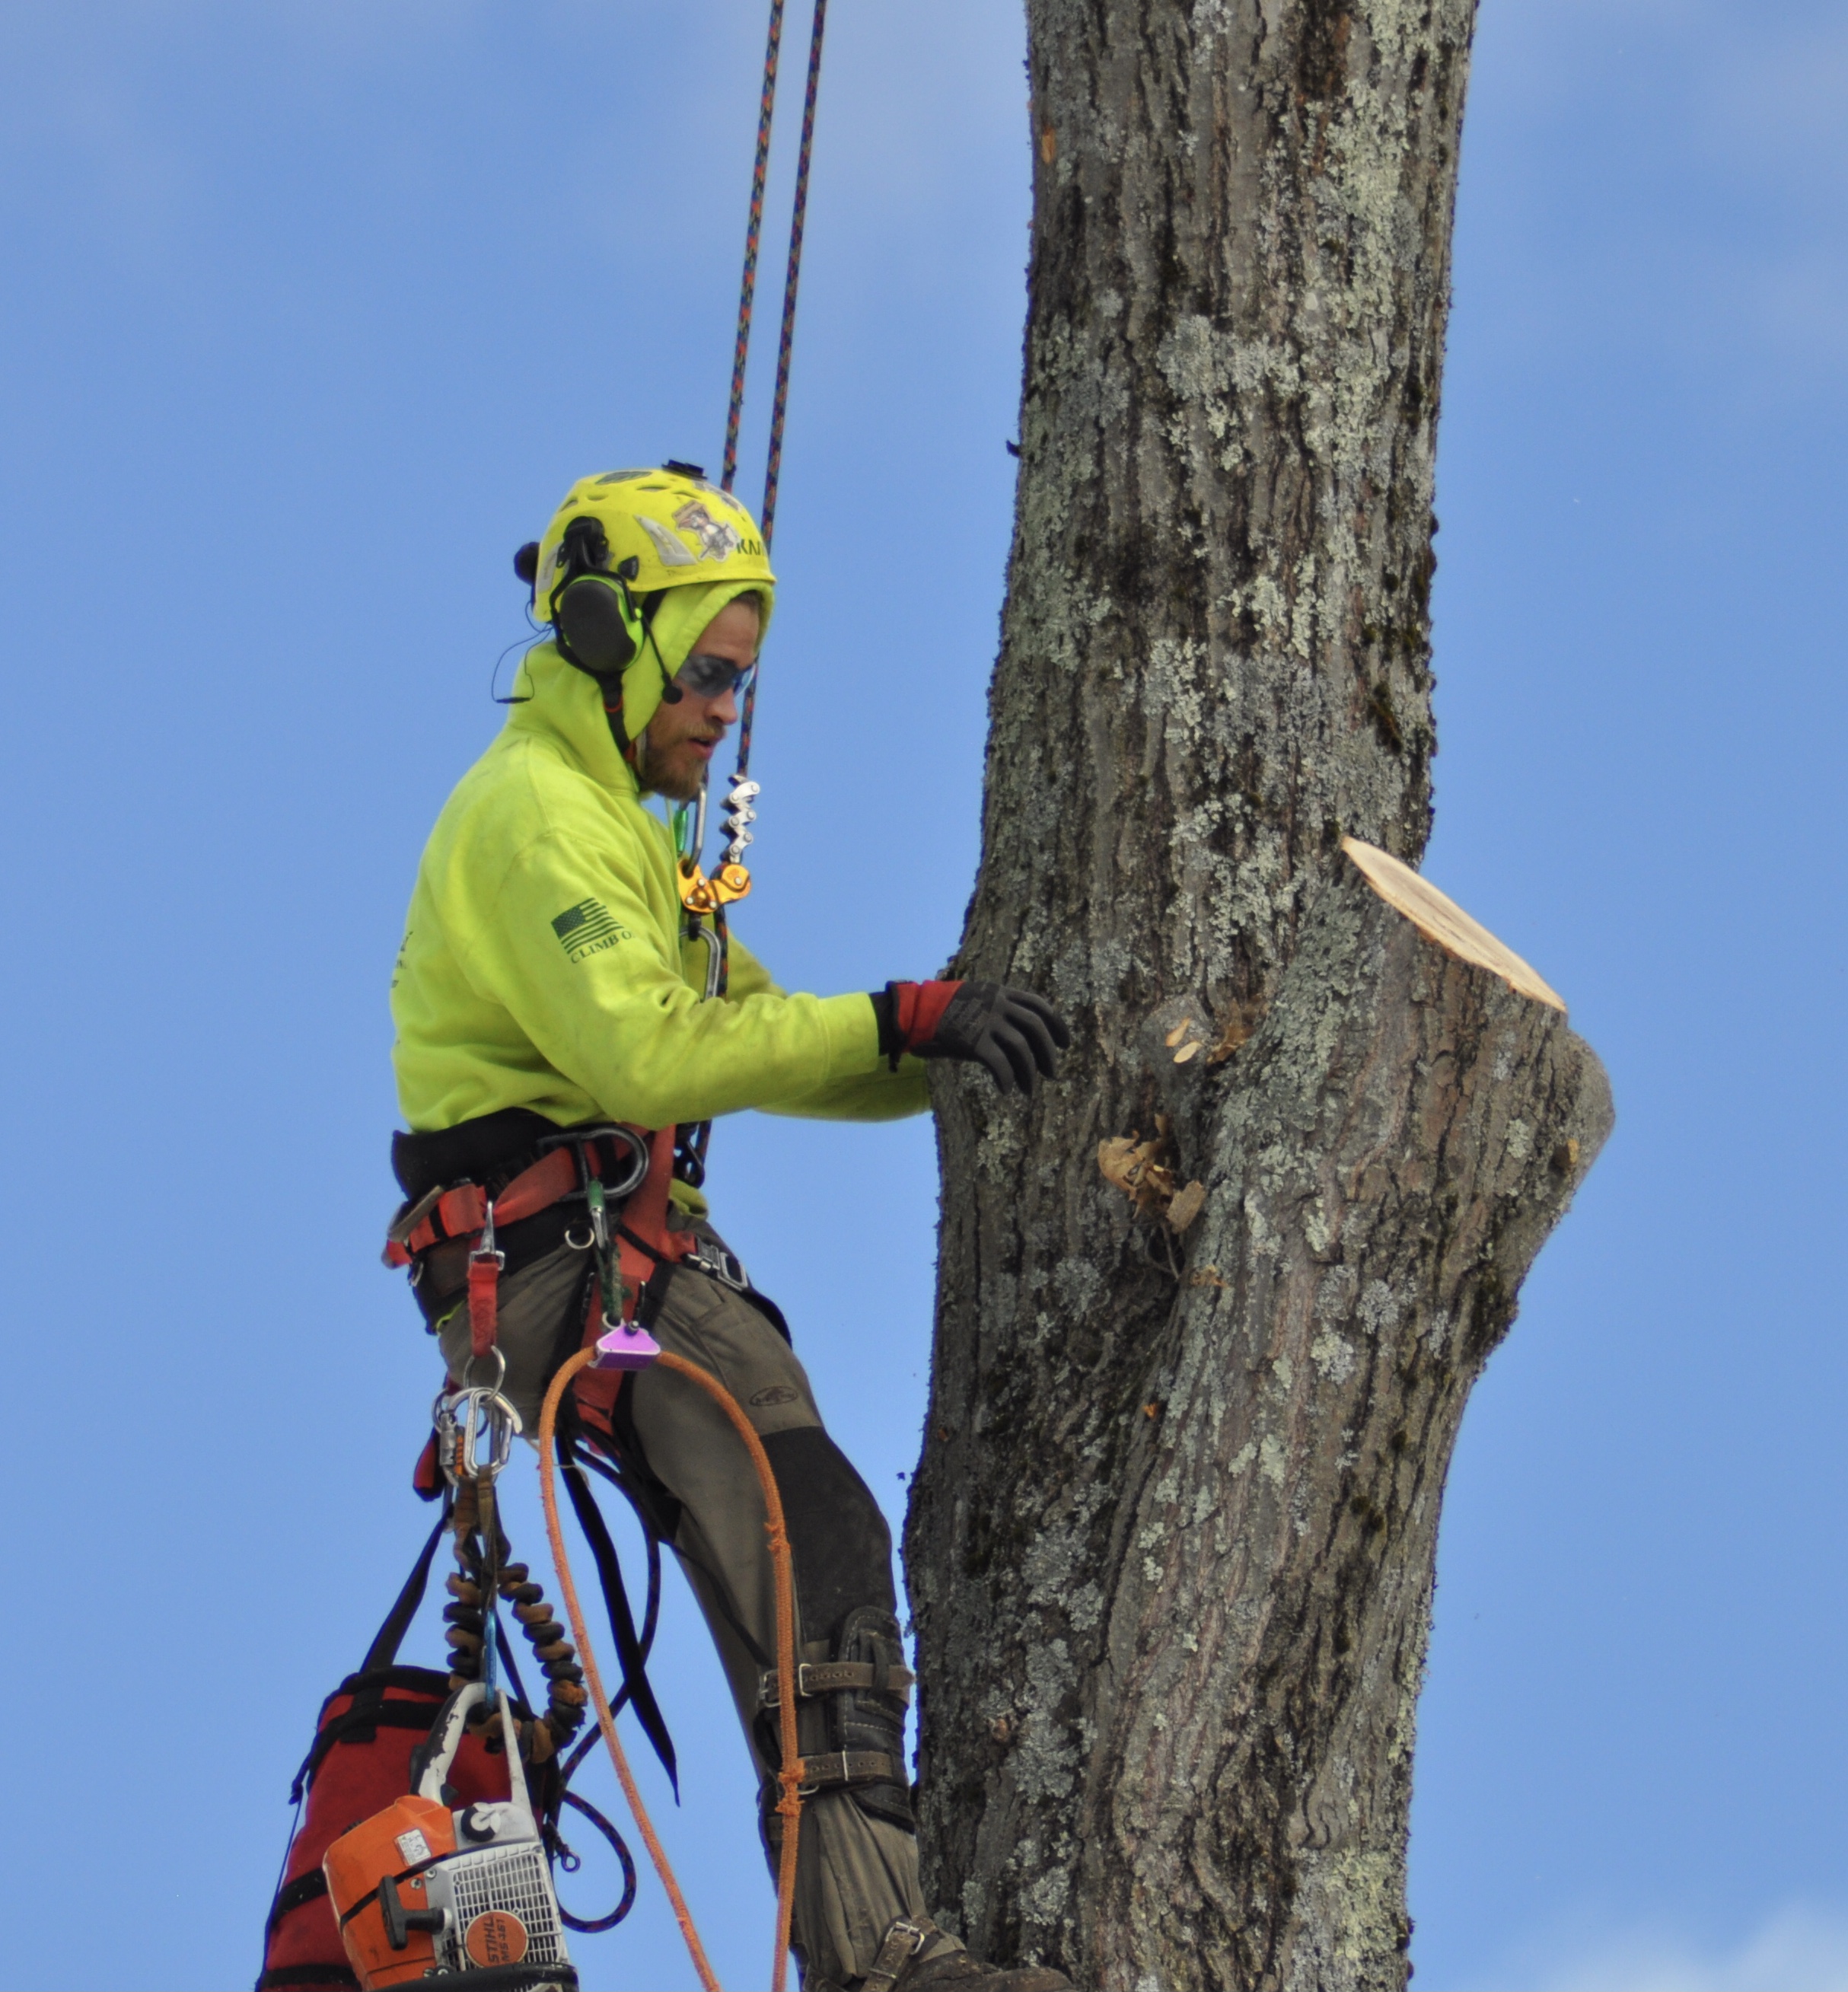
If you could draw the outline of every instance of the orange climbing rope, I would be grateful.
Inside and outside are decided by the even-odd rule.
[[[604,1691],[571,1571],[557,1508],[554,1443],[558,1408],[573,1377],[595,1359],[595,1349],[585,1349],[569,1359],[553,1379],[542,1407],[538,1438],[542,1502],[547,1535],[581,1663],[616,1775],[671,1905],[704,1992],[721,1992],[689,1910],[635,1783]],[[732,1395],[709,1372],[665,1350],[656,1359],[660,1366],[689,1379],[714,1399],[743,1439],[759,1479],[767,1513],[766,1528],[775,1584],[778,1678],[784,1684],[796,1681],[793,1561],[783,1508],[770,1461],[755,1431]],[[797,1751],[796,1696],[785,1691],[778,1697],[781,1795],[776,1809],[784,1822],[779,1860],[772,1992],[783,1992],[791,1933],[804,1768]]]

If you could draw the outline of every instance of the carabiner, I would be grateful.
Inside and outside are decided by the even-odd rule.
[[[492,1261],[497,1269],[504,1269],[506,1254],[497,1249],[493,1201],[490,1199],[486,1202],[482,1229],[479,1244],[469,1254],[470,1263]]]
[[[496,1387],[466,1385],[438,1398],[433,1421],[437,1434],[438,1459],[452,1486],[494,1480],[509,1462],[513,1440],[523,1429],[518,1410]],[[505,1363],[502,1356],[500,1374],[504,1376]]]

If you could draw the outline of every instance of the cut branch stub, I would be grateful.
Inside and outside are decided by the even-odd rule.
[[[1342,847],[1382,899],[1411,921],[1421,933],[1461,960],[1489,969],[1512,990],[1565,1012],[1567,1004],[1527,963],[1405,863],[1382,849],[1350,836],[1342,838]]]

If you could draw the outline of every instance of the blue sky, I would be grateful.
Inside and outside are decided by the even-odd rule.
[[[493,732],[489,672],[523,627],[508,557],[584,470],[672,455],[717,462],[762,27],[758,0],[680,6],[16,0],[0,15],[0,410],[12,722],[0,736],[11,1427],[5,1492],[22,1571],[1,1868],[16,1895],[5,1983],[73,1991],[247,1984],[315,1705],[363,1650],[424,1525],[405,1489],[435,1373],[408,1301],[376,1264],[393,1116],[384,987],[422,837],[449,786]],[[1439,477],[1437,829],[1427,871],[1561,988],[1613,1073],[1621,1123],[1472,1404],[1451,1479],[1414,1812],[1413,1895],[1420,1992],[1820,1992],[1848,1985],[1843,1569],[1840,801],[1848,387],[1848,19],[1792,0],[1491,0],[1482,15],[1466,143]],[[741,926],[787,984],[831,991],[930,972],[953,947],[974,868],[984,709],[1010,523],[1028,182],[1021,24],[1011,7],[835,0],[777,553],[784,583],[760,711],[760,887]],[[836,1130],[745,1118],[715,1137],[719,1213],[762,1284],[785,1302],[836,1431],[898,1519],[922,1403],[935,1209],[928,1129]],[[742,1756],[691,1608],[673,1595],[659,1674],[686,1763],[685,1803],[663,1821],[725,1983],[762,1982],[770,1925]],[[670,1923],[647,1880],[629,1923],[579,1948],[588,1989],[688,1983]],[[768,382],[758,375],[743,486],[755,489]]]

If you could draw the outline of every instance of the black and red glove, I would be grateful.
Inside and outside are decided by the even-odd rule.
[[[1069,1045],[1069,1031],[1048,1003],[1031,991],[979,981],[942,981],[919,983],[894,981],[871,998],[878,1018],[879,1047],[894,1069],[906,1051],[926,1058],[947,1057],[978,1063],[990,1072],[1001,1092],[1031,1092],[1036,1076],[1053,1076],[1056,1052]]]

